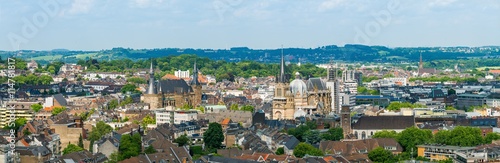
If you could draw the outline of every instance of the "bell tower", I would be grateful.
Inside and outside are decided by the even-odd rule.
[[[199,81],[198,73],[198,69],[195,60],[193,71],[193,79],[192,79],[190,84],[193,90],[194,94],[194,96],[192,96],[192,100],[191,104],[192,104],[194,108],[200,105],[201,105],[202,91],[202,87]]]
[[[344,139],[348,139],[352,132],[351,125],[351,112],[350,110],[351,106],[349,105],[342,105],[341,112],[341,126],[343,130]]]

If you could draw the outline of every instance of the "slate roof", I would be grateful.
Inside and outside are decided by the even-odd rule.
[[[57,95],[53,95],[54,99],[55,100],[62,106],[67,106],[67,102],[65,98],[64,98],[62,94],[55,94]]]
[[[50,150],[47,147],[43,146],[37,146],[23,147],[17,146],[16,148],[16,152],[17,152],[21,155],[25,155],[38,156],[40,154],[42,156],[46,156],[51,154]]]
[[[160,80],[159,85],[159,92],[164,93],[188,93],[193,92],[192,88],[183,80],[172,80],[166,79],[168,80]]]
[[[319,90],[327,90],[327,88],[324,82],[319,78],[309,78],[309,79],[306,84],[307,86],[307,90],[310,91],[314,91],[316,87],[318,91]]]
[[[244,160],[229,158],[213,156],[204,156],[199,159],[194,161],[194,163],[205,163],[210,162],[207,160],[210,160],[211,162],[215,162],[232,163],[260,163],[256,161]]]
[[[285,147],[288,149],[292,150],[301,142],[294,136],[290,136],[290,137],[286,143],[285,142]]]
[[[376,129],[380,130],[387,129],[387,130],[392,129],[405,129],[410,127],[415,126],[414,116],[363,116],[358,119],[357,123],[356,123],[352,125],[353,130],[354,129]]]

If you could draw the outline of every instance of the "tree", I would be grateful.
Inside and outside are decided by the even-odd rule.
[[[148,124],[156,124],[156,119],[152,117],[149,115],[145,116],[142,120],[142,126],[146,127]]]
[[[64,111],[66,111],[66,107],[62,106],[63,107],[55,107],[52,111],[52,115],[57,115],[63,112]]]
[[[182,146],[189,145],[190,143],[190,139],[186,136],[188,135],[183,134],[185,135],[182,135],[174,140],[174,143],[178,143],[178,146]]]
[[[82,148],[84,148],[83,139],[82,134],[80,134],[78,141],[78,146]]]
[[[339,127],[335,127],[337,128],[331,128],[325,133],[321,134],[321,138],[325,140],[335,141],[339,141],[339,140],[343,139],[343,129]]]
[[[124,106],[130,104],[134,102],[132,97],[130,96],[129,96],[124,99],[126,100],[123,100],[120,104],[120,106]]]
[[[412,108],[412,109],[414,108],[423,107],[422,105],[418,104],[413,104],[406,102],[400,103],[402,102],[391,102],[387,108],[386,108],[387,110],[396,111],[400,110],[402,108]]]
[[[320,142],[321,140],[320,134],[319,131],[315,130],[310,130],[306,132],[304,136],[305,140],[305,142],[306,142],[310,144],[315,144]]]
[[[300,143],[295,147],[293,152],[294,156],[299,157],[297,158],[301,158],[304,157],[307,153],[307,155],[318,156],[323,156],[323,152],[320,150],[316,148],[309,144],[305,143],[301,142],[303,143]]]
[[[389,151],[384,149],[381,147],[377,147],[368,153],[368,156],[371,161],[376,162],[396,162],[395,158],[394,160],[394,155]]]
[[[233,104],[230,106],[230,110],[239,110],[239,108],[238,104]]]
[[[449,141],[448,145],[461,146],[474,146],[482,144],[484,141],[481,134],[481,130],[480,129],[475,127],[471,127],[457,126],[451,131],[450,136],[448,139]]]
[[[102,121],[100,121],[96,123],[96,126],[92,127],[92,131],[90,132],[89,139],[92,141],[96,141],[100,139],[103,136],[107,134],[112,132],[113,130],[113,128],[104,122]]]
[[[81,151],[85,150],[83,148],[73,144],[69,144],[62,152],[63,152],[63,155],[69,154],[75,152]]]
[[[305,124],[308,128],[314,130],[312,129],[317,129],[317,125],[315,121],[307,121]]]
[[[485,144],[489,144],[492,143],[493,140],[498,140],[500,139],[500,135],[497,133],[491,132],[493,133],[489,133],[485,136],[484,141]]]
[[[275,153],[277,155],[283,155],[284,153],[284,148],[283,147],[279,147]]]
[[[122,136],[120,140],[119,153],[119,160],[124,160],[129,158],[134,157],[139,155],[141,151],[141,137],[139,133],[135,133],[134,135],[127,134],[123,135]]]
[[[254,106],[250,105],[245,105],[241,107],[240,110],[245,111],[254,112]]]
[[[203,106],[199,106],[195,109],[198,110],[203,113],[205,113],[205,108]]]
[[[127,84],[123,86],[121,90],[122,93],[132,92],[131,93],[137,92],[136,88],[137,89],[136,85],[132,84]]]
[[[432,140],[432,132],[429,130],[423,130],[419,129],[416,127],[411,127],[404,130],[399,134],[398,141],[402,146],[405,151],[409,151],[413,149],[413,151],[417,151],[416,149],[416,145],[424,144],[426,143],[430,143]]]
[[[222,129],[222,126],[218,123],[212,122],[214,123],[210,123],[208,128],[206,132],[204,133],[203,138],[206,146],[210,149],[219,149],[221,146],[222,141],[223,143],[224,137]]]
[[[118,163],[116,162],[120,161],[119,155],[118,151],[111,153],[106,163]]]
[[[109,109],[113,109],[117,108],[119,104],[118,105],[118,100],[116,99],[114,99],[110,101],[108,105],[109,107]]]
[[[31,108],[34,112],[38,112],[44,107],[42,105],[38,104],[33,104],[32,106],[31,104]]]
[[[151,144],[150,146],[149,146],[145,149],[144,153],[148,154],[152,154],[157,152]]]
[[[16,133],[19,128],[27,123],[27,119],[25,118],[17,118],[13,123],[9,122],[8,124],[4,126],[4,129],[9,130],[14,130]]]
[[[381,130],[383,131],[379,131],[375,133],[374,134],[372,137],[373,138],[392,138],[397,139],[399,135],[396,131],[390,130],[392,131],[386,130]]]
[[[447,110],[457,110],[457,109],[451,106],[448,106],[444,109]]]
[[[299,125],[298,127],[294,128],[288,129],[287,133],[290,135],[292,135],[296,137],[299,141],[304,142],[305,140],[305,138],[303,138],[304,134],[311,129],[305,125]]]
[[[185,104],[179,109],[184,110],[189,110],[193,108],[192,106],[186,103],[187,104]]]

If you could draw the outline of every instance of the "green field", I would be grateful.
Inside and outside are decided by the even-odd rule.
[[[86,57],[94,57],[98,54],[96,53],[87,53],[83,54],[80,54],[76,55],[76,58],[79,59],[86,59]]]
[[[492,66],[490,67],[483,67],[475,68],[479,71],[483,71],[487,68],[492,69],[500,69],[500,66]]]
[[[44,60],[48,61],[53,60],[58,60],[62,58],[62,55],[52,55],[48,56],[42,56],[31,58],[34,60]]]

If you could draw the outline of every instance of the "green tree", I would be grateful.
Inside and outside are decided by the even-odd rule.
[[[279,147],[275,153],[277,155],[283,155],[284,153],[284,148],[283,147]]]
[[[406,102],[400,103],[402,102],[391,102],[387,108],[386,108],[387,110],[396,111],[401,109],[402,108],[412,108],[410,109],[416,108],[423,107],[423,105],[417,104],[413,104]]]
[[[320,142],[321,140],[320,134],[319,131],[315,130],[311,130],[307,131],[304,135],[305,141],[306,142],[310,144],[315,144]]]
[[[480,129],[475,127],[471,127],[457,126],[451,131],[448,145],[461,146],[474,146],[482,144],[484,141],[481,134],[481,130]]]
[[[416,145],[424,144],[426,143],[430,143],[432,140],[433,136],[431,131],[429,130],[423,130],[419,129],[416,127],[411,127],[404,130],[399,134],[398,141],[404,149],[405,151],[409,151],[413,149],[413,151],[417,151],[416,149]]]
[[[239,108],[238,104],[233,104],[230,106],[230,110],[239,110]]]
[[[157,152],[151,144],[150,146],[149,146],[145,149],[144,153],[148,154],[152,154]]]
[[[96,123],[96,126],[92,127],[92,130],[89,135],[89,139],[92,141],[96,141],[100,139],[103,136],[107,134],[112,132],[113,130],[113,128],[109,125],[102,121],[100,121]]]
[[[310,129],[313,130],[313,129],[317,129],[317,125],[315,121],[308,121],[304,124]]]
[[[305,141],[304,134],[311,129],[305,125],[299,125],[298,127],[289,129],[287,131],[288,134],[291,135],[295,136],[299,141],[303,142]]]
[[[331,128],[325,133],[321,134],[321,138],[325,140],[335,141],[339,141],[339,140],[343,139],[343,129],[339,127],[335,127],[337,128]]]
[[[142,120],[142,126],[146,127],[148,124],[156,124],[156,119],[152,117],[149,115],[145,116]]]
[[[127,84],[123,86],[121,90],[122,93],[126,93],[128,92],[135,93],[137,92],[136,88],[137,89],[136,85],[132,84]]]
[[[392,131],[386,130],[381,130],[383,131],[379,131],[375,133],[374,134],[372,137],[373,138],[392,138],[397,139],[399,135],[396,131],[390,130]]]
[[[82,134],[80,134],[78,141],[78,146],[82,148],[84,148],[83,139]]]
[[[393,158],[395,158],[393,154],[389,151],[384,149],[381,147],[377,147],[368,153],[368,156],[371,161],[376,162],[398,162]]]
[[[55,107],[52,111],[52,115],[57,115],[65,111],[66,111],[66,107],[62,106],[63,107]]]
[[[300,143],[295,147],[293,152],[294,156],[299,157],[297,158],[301,158],[304,157],[307,153],[307,155],[316,156],[323,156],[323,152],[320,150],[316,148],[309,144],[305,143],[301,142],[303,143]]]
[[[38,104],[33,104],[32,106],[31,104],[31,108],[34,112],[38,112],[44,107],[42,105]]]
[[[185,110],[189,110],[193,108],[192,106],[188,104],[184,104],[180,109]]]
[[[254,112],[254,106],[250,105],[245,105],[241,107],[240,110],[244,111],[253,112]]]
[[[451,106],[448,106],[444,109],[449,110],[457,110],[457,109]]]
[[[498,140],[500,139],[500,135],[497,133],[491,132],[493,133],[489,133],[485,136],[484,141],[485,144],[491,144],[493,140]]]
[[[120,158],[118,150],[117,152],[115,152],[111,153],[109,157],[108,158],[107,162],[105,163],[116,163],[120,161]]]
[[[136,133],[132,136],[128,134],[122,135],[122,136],[120,140],[119,152],[119,160],[124,160],[129,158],[134,157],[139,155],[141,151],[141,137],[139,133]]]
[[[85,150],[83,148],[73,144],[69,144],[62,152],[63,152],[63,155],[69,154],[75,152],[81,151]]]
[[[134,102],[132,97],[130,96],[126,97],[120,104],[120,106],[124,106],[130,104]]]
[[[214,123],[210,123],[208,128],[206,132],[204,133],[203,138],[206,146],[210,149],[219,149],[221,146],[222,141],[223,143],[224,137],[222,129],[222,126],[218,123],[212,122]]]
[[[133,83],[136,84],[145,84],[146,82],[147,81],[143,78],[137,77],[130,77],[132,78],[127,78],[127,82]]]
[[[118,100],[116,99],[114,99],[110,101],[108,105],[109,109],[113,109],[117,108],[119,104],[118,105]]]
[[[199,106],[195,109],[198,110],[203,113],[205,113],[205,108],[203,106]]]
[[[434,135],[434,143],[443,144],[450,144],[450,140],[449,139],[451,136],[451,131],[449,130],[442,130],[438,132]]]
[[[179,146],[183,146],[191,144],[190,143],[190,139],[186,136],[188,135],[183,134],[185,135],[182,135],[174,140],[174,143],[178,143]]]
[[[4,129],[9,130],[14,130],[16,133],[19,128],[27,123],[27,119],[25,118],[18,118],[12,123],[10,122],[4,126]]]

